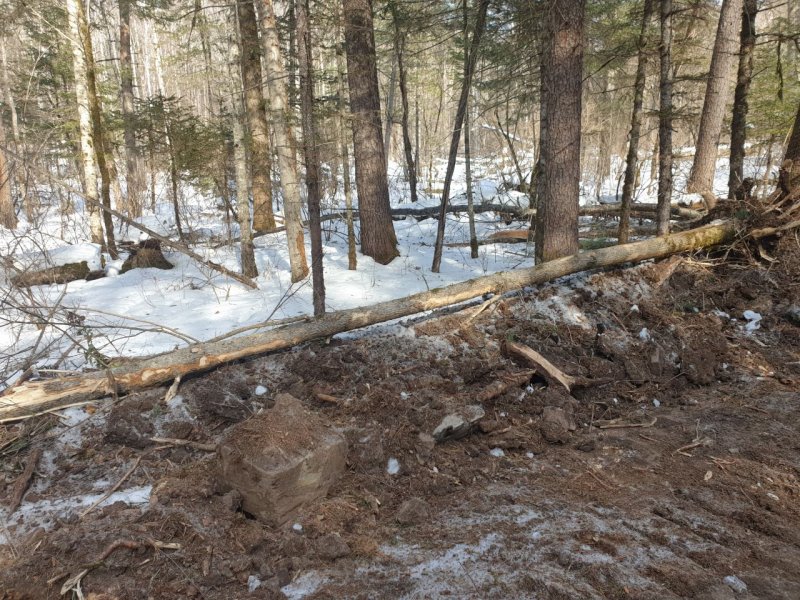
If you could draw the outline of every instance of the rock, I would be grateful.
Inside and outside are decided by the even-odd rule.
[[[430,435],[424,432],[420,432],[418,435],[418,440],[416,446],[417,455],[423,460],[428,460],[431,456],[433,450],[437,441]]]
[[[785,317],[789,322],[796,326],[800,327],[800,305],[792,305],[786,310]]]
[[[345,439],[329,427],[321,417],[305,410],[299,400],[287,394],[278,394],[273,408],[230,428],[218,449],[221,477],[225,483],[242,495],[242,509],[266,523],[275,526],[284,524],[310,502],[326,495],[328,490],[339,478],[345,469],[347,446]]]
[[[732,574],[723,578],[723,582],[731,588],[734,592],[739,593],[743,593],[747,591],[747,586],[742,580]]]
[[[348,544],[336,533],[331,533],[321,537],[316,541],[317,553],[321,558],[328,560],[335,560],[339,558],[345,557],[351,554],[351,550]]]
[[[471,433],[477,423],[485,414],[484,409],[479,405],[469,405],[457,412],[447,415],[434,430],[432,436],[437,442],[442,442],[448,440],[460,439]]]
[[[427,519],[429,515],[429,505],[422,499],[415,497],[409,499],[402,503],[394,519],[400,524],[406,526],[411,526],[419,523]]]
[[[237,490],[232,490],[222,496],[222,501],[224,506],[233,512],[238,511],[241,507],[243,498],[241,494]]]
[[[545,440],[551,443],[566,443],[570,438],[570,429],[574,429],[574,425],[564,409],[550,406],[544,408],[540,425],[540,430]]]

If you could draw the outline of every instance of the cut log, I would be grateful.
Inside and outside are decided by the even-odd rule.
[[[51,267],[43,270],[24,272],[11,278],[12,284],[17,287],[29,287],[41,285],[58,284],[63,284],[78,280],[85,279],[89,276],[90,272],[87,261],[83,261],[75,263],[68,263],[63,265]]]
[[[486,294],[501,293],[543,283],[556,278],[583,271],[666,257],[681,252],[709,247],[732,241],[737,232],[735,221],[724,221],[695,229],[662,237],[580,253],[550,261],[533,267],[485,276],[406,297],[373,305],[331,313],[313,320],[291,324],[264,332],[186,347],[164,354],[133,361],[104,371],[41,381],[27,381],[4,392],[0,397],[0,422],[13,421],[70,405],[115,394],[127,393],[172,382],[178,376],[205,371],[233,361],[292,347],[303,342],[467,301]]]

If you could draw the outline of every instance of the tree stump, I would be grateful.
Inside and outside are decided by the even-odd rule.
[[[139,246],[132,249],[130,254],[123,264],[120,273],[124,273],[130,270],[138,268],[155,268],[167,270],[172,269],[174,265],[167,261],[161,250],[161,244],[159,240],[151,239],[140,241]]]

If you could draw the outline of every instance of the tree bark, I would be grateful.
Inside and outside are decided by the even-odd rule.
[[[497,294],[542,283],[577,272],[660,258],[686,251],[699,249],[729,242],[736,236],[735,222],[727,221],[685,232],[563,257],[529,268],[486,276],[375,305],[330,313],[318,319],[292,324],[267,331],[184,348],[169,353],[134,361],[103,371],[43,381],[29,381],[5,391],[0,397],[0,423],[17,420],[73,404],[143,389],[173,382],[176,377],[210,370],[222,364],[291,347],[304,342],[398,318],[463,302],[491,293]]]
[[[248,191],[248,177],[244,133],[244,129],[241,122],[242,116],[241,111],[237,110],[232,117],[234,158],[236,178],[236,211],[240,229],[240,252],[242,273],[245,277],[252,278],[259,276],[255,260],[250,217],[250,197]]]
[[[757,0],[744,0],[741,25],[738,68],[731,125],[730,166],[728,186],[728,197],[732,199],[737,195],[743,183],[747,117],[749,108],[748,103],[748,97],[753,71],[753,56],[756,39],[756,32],[755,25],[758,8]]]
[[[258,275],[254,252],[254,248],[251,225],[251,219],[247,152],[244,126],[245,112],[243,97],[246,93],[238,94],[234,93],[232,104],[233,159],[236,185],[236,215],[240,230],[240,258],[242,274],[246,277],[253,278]],[[234,82],[234,89],[238,89],[242,84],[244,77],[244,62],[241,58],[241,51],[240,46],[244,46],[240,36],[230,35],[228,42],[229,60],[229,66]],[[223,175],[223,188],[227,188],[227,171]],[[226,218],[228,214],[228,208],[226,204]]]
[[[536,262],[545,262],[578,251],[578,227],[581,133],[581,106],[583,67],[584,0],[550,0],[546,19],[548,31],[542,77],[543,81],[542,100],[547,121],[546,134],[542,139],[541,153],[542,161],[542,195],[539,201],[535,252]]]
[[[395,92],[397,76],[397,57],[396,53],[393,55],[392,68],[389,80],[386,101],[386,116],[384,126],[384,135],[383,139],[384,147],[384,153],[388,170],[388,162],[390,158],[391,150],[391,144],[394,121]]]
[[[338,107],[337,124],[341,158],[341,162],[347,226],[348,254],[348,270],[357,270],[357,255],[353,216],[352,197],[352,189],[350,175],[350,162],[347,136],[345,132],[346,97],[344,48],[342,44],[337,44],[336,50]],[[337,27],[337,39],[340,39],[340,32]]]
[[[287,76],[281,53],[276,21],[272,0],[260,0],[259,4],[263,50],[270,94],[270,111],[275,134],[281,183],[284,201],[284,213],[287,229],[287,236],[291,273],[291,280],[294,284],[308,275],[308,266],[306,261],[304,237],[301,222],[301,206],[300,185],[296,160],[296,143],[290,121],[290,108],[286,84]]]
[[[16,229],[17,223],[17,218],[11,192],[11,173],[5,151],[6,140],[5,133],[5,125],[0,117],[0,225],[10,230]]]
[[[713,184],[717,154],[717,150],[730,89],[731,73],[738,46],[743,0],[723,0],[712,57],[696,146],[696,152],[686,191],[702,194],[710,210],[716,203],[716,198],[713,192]]]
[[[468,97],[475,69],[480,41],[484,31],[489,0],[479,0],[475,24],[470,44],[461,91],[451,138],[447,169],[443,186],[434,252],[432,271],[436,273],[440,272],[446,219],[446,209],[449,202],[449,193],[456,161],[461,132],[466,111]]]
[[[240,60],[244,94],[244,101],[249,133],[246,139],[250,154],[250,170],[252,182],[253,202],[253,226],[256,231],[268,231],[275,228],[271,174],[272,166],[269,130],[266,114],[262,80],[261,56],[255,8],[252,0],[243,0],[236,3],[241,45]]]
[[[106,251],[106,244],[103,232],[103,219],[97,205],[100,201],[100,197],[97,182],[97,174],[95,144],[87,80],[87,63],[84,53],[82,40],[81,25],[82,6],[80,0],[66,0],[70,37],[70,45],[72,50],[74,82],[77,102],[80,145],[84,192],[89,203],[88,209],[91,241],[101,246],[102,251]]]
[[[470,130],[469,107],[469,95],[468,93],[464,116],[464,146],[465,168],[466,188],[468,211],[468,221],[470,240],[471,258],[476,259],[479,255],[479,251],[475,225],[473,192],[471,168]],[[468,10],[468,0],[463,0],[463,21],[464,43],[464,79],[471,78],[469,55],[470,57],[468,38],[469,31]]]
[[[312,44],[308,0],[296,0],[296,34],[298,49],[303,140],[309,220],[309,230],[311,245],[311,260],[314,316],[319,316],[325,314],[325,289],[323,269],[323,249],[320,216],[320,188],[319,177],[320,165],[314,113],[314,80]]]
[[[361,217],[361,241],[362,253],[371,257],[380,264],[387,264],[399,255],[396,236],[391,218],[385,154],[381,133],[380,103],[375,52],[374,32],[371,0],[342,0],[344,21],[353,140],[358,198]]]
[[[398,73],[398,80],[401,98],[402,113],[401,118],[401,124],[407,175],[410,191],[410,199],[413,204],[418,201],[417,188],[417,174],[409,127],[409,108],[407,84],[407,77],[404,60],[406,33],[401,31],[398,19],[396,5],[392,3],[395,31],[395,51],[397,59]]]
[[[131,15],[131,0],[120,0],[118,5],[119,9],[119,56],[120,78],[120,96],[125,154],[126,174],[126,210],[133,217],[141,217],[142,207],[142,195],[144,191],[144,185],[141,156],[137,146],[135,132],[135,118],[133,72],[130,25]]]
[[[780,197],[784,197],[788,195],[800,193],[800,105],[798,109],[789,139],[786,152],[780,170],[778,188]]]
[[[97,90],[96,72],[91,35],[82,2],[79,0],[77,14],[80,31],[80,38],[83,49],[86,83],[93,136],[95,157],[101,183],[100,195],[103,205],[111,209],[110,189],[111,183],[108,162],[109,153],[106,146],[105,134],[102,119],[102,109]],[[109,211],[103,211],[103,218],[105,229],[106,248],[112,259],[118,258],[115,241],[113,220]]]
[[[659,236],[669,234],[670,222],[670,210],[672,191],[672,165],[673,161],[672,150],[672,80],[671,61],[672,39],[672,0],[660,0],[660,59],[659,108],[658,154],[657,227]]]
[[[629,234],[630,208],[633,201],[638,167],[638,154],[642,120],[643,116],[642,111],[646,79],[648,28],[653,10],[653,0],[644,0],[642,23],[638,43],[637,68],[634,85],[634,100],[624,181],[621,201],[622,207],[618,236],[618,243],[623,244],[628,242]]]

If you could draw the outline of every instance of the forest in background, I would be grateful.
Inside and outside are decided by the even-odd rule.
[[[781,174],[793,180],[798,169],[784,168],[784,157],[800,161],[800,143],[789,136],[800,102],[800,12],[792,2],[642,0],[443,3],[353,0],[330,2],[247,0],[235,3],[66,1],[0,4],[5,33],[0,46],[0,219],[4,228],[4,321],[11,326],[9,357],[40,349],[42,336],[31,330],[29,344],[20,343],[21,328],[63,315],[60,331],[77,331],[72,342],[96,359],[97,333],[70,313],[93,294],[20,293],[11,283],[59,283],[127,271],[134,254],[166,248],[251,289],[286,274],[270,318],[302,282],[312,282],[314,314],[326,312],[324,264],[333,268],[336,304],[364,287],[379,288],[398,273],[380,268],[402,255],[405,269],[420,270],[411,254],[433,248],[431,271],[440,273],[443,251],[463,241],[445,237],[447,211],[462,207],[469,216],[456,224],[471,252],[444,260],[452,282],[453,264],[462,262],[464,274],[513,268],[507,256],[488,269],[484,225],[475,225],[475,212],[495,210],[503,221],[521,220],[537,262],[577,253],[580,205],[613,203],[621,212],[615,239],[670,230],[670,204],[682,199],[704,210],[713,208],[719,195],[741,199],[771,194]],[[54,251],[93,242],[98,257],[75,273],[26,277],[41,253],[50,268]],[[355,284],[338,267],[355,270],[360,257],[371,258],[368,277]],[[632,233],[627,224],[643,203],[658,203]],[[392,218],[423,218],[416,238]],[[256,250],[264,239],[281,240],[283,255]],[[401,295],[396,281],[379,300]],[[339,260],[336,240],[345,241],[346,263]],[[159,257],[137,266],[173,266]],[[207,284],[188,281],[191,290]]]

